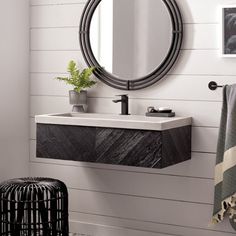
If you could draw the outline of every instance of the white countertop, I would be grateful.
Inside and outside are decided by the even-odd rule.
[[[114,128],[135,129],[160,131],[165,130],[176,128],[178,127],[191,125],[192,121],[192,117],[172,117],[168,118],[164,117],[149,117],[138,115],[121,115],[109,114],[87,113],[65,113],[63,114],[53,114],[37,115],[35,118],[36,123],[65,125],[80,126],[101,127]]]

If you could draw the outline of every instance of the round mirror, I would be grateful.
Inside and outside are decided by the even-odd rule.
[[[117,0],[113,1],[109,0],[102,0],[96,9],[92,17],[90,31],[90,39],[92,51],[97,61],[104,69],[120,78],[128,80],[132,80],[143,77],[155,70],[165,58],[171,46],[172,36],[172,27],[171,18],[164,2],[159,0],[128,0],[129,4],[127,4],[127,0]]]
[[[131,90],[140,89],[151,85],[164,77],[173,65],[177,58],[181,47],[182,39],[182,22],[179,10],[174,0],[89,0],[85,8],[82,17],[80,27],[80,41],[81,49],[88,66],[94,66],[97,68],[94,73],[97,77],[110,86],[120,89]]]

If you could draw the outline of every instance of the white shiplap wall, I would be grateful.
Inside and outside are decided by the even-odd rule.
[[[143,114],[149,105],[160,106],[170,106],[181,116],[193,116],[192,153],[192,160],[161,170],[94,164],[35,158],[35,126],[33,117],[37,114],[60,112],[68,112],[71,108],[68,103],[68,87],[52,78],[64,73],[69,60],[74,59],[84,66],[79,46],[78,37],[78,28],[81,14],[85,0],[31,0],[31,138],[30,142],[31,150],[31,156],[30,163],[31,175],[38,176],[49,176],[61,179],[68,185],[70,194],[70,210],[71,226],[74,232],[86,235],[103,236],[154,236],[171,235],[194,236],[231,236],[236,234],[227,221],[214,227],[208,227],[212,214],[215,154],[221,106],[221,89],[212,92],[207,87],[209,81],[214,80],[221,84],[229,84],[234,83],[236,74],[235,59],[223,58],[219,57],[219,22],[218,7],[222,4],[236,4],[236,0],[177,0],[183,15],[185,34],[185,39],[179,60],[175,67],[163,81],[149,88],[139,91],[129,92],[131,114]],[[91,112],[118,113],[121,106],[111,102],[113,97],[121,92],[106,86],[99,82],[89,93],[89,108]]]

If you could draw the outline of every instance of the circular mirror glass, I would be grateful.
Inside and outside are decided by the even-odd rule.
[[[163,0],[102,0],[96,8],[92,17],[89,31],[91,48],[93,54],[98,63],[108,72],[118,78],[125,80],[136,80],[146,76],[158,68],[166,58],[171,47],[173,36],[173,31],[172,22],[169,11]]]

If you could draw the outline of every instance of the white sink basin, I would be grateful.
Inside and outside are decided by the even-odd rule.
[[[36,123],[50,124],[67,125],[81,126],[100,127],[120,128],[129,129],[155,130],[159,131],[164,130],[185,126],[191,125],[191,117],[173,117],[169,118],[159,117],[149,117],[138,115],[124,115],[126,116],[111,114],[84,113],[67,113],[63,114],[55,114],[37,115],[35,118]]]

